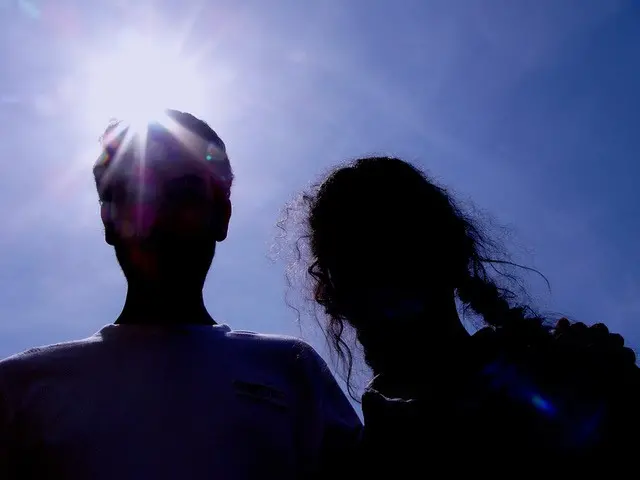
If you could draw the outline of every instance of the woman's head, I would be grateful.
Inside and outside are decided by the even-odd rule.
[[[308,222],[311,252],[314,260],[313,271],[316,281],[315,299],[326,309],[329,315],[347,318],[358,327],[373,316],[393,316],[397,311],[420,309],[429,293],[434,293],[433,301],[437,302],[448,295],[452,301],[458,279],[465,275],[475,247],[469,224],[452,203],[446,192],[429,181],[424,174],[410,164],[394,158],[377,157],[357,160],[352,164],[334,171],[320,186],[310,207]]]
[[[365,344],[372,338],[385,338],[380,332],[396,327],[408,319],[420,319],[425,328],[437,333],[452,330],[446,322],[459,322],[455,313],[455,297],[482,316],[487,324],[497,326],[510,317],[522,317],[523,311],[510,309],[508,292],[495,286],[485,271],[485,265],[490,263],[497,267],[508,263],[502,259],[494,260],[495,245],[486,239],[479,226],[461,211],[447,191],[433,182],[419,169],[400,159],[385,157],[372,157],[359,159],[335,170],[317,187],[304,197],[306,212],[305,237],[309,242],[310,264],[307,271],[311,278],[314,300],[323,308],[328,318],[327,333],[338,353],[343,354],[342,334],[346,324],[354,327],[365,350],[383,346]]]

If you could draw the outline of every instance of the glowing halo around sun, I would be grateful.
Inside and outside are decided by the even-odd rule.
[[[85,93],[78,98],[80,106],[85,113],[83,117],[86,125],[95,132],[105,128],[109,121],[115,119],[122,120],[131,126],[162,118],[163,109],[173,108],[197,113],[207,101],[205,84],[207,77],[195,57],[191,58],[185,56],[181,53],[180,44],[137,34],[129,33],[122,36],[97,55],[93,55],[86,61],[81,88]]]

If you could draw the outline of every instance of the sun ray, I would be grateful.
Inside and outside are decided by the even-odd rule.
[[[110,176],[113,174],[114,168],[121,160],[123,153],[126,149],[132,140],[132,132],[123,121],[113,122],[111,124],[101,138],[102,150],[99,158],[97,164],[105,167],[103,175],[103,182],[108,183]]]
[[[203,145],[205,140],[195,133],[192,132],[171,118],[167,118],[166,127],[174,136],[192,155],[197,156],[203,152]]]

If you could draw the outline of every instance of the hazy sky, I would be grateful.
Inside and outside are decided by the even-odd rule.
[[[228,240],[220,246],[206,289],[206,299],[215,318],[236,328],[299,335],[295,313],[284,305],[283,264],[272,263],[267,257],[276,232],[273,226],[284,203],[334,163],[363,154],[388,153],[416,161],[447,186],[514,230],[512,247],[520,259],[546,273],[553,290],[548,294],[540,281],[532,284],[539,305],[590,323],[602,320],[626,335],[632,346],[640,347],[640,190],[640,163],[636,159],[640,144],[640,3],[635,1],[543,0],[329,0],[305,2],[291,0],[177,1],[1,0],[0,5],[0,214],[3,222],[0,249],[0,357],[32,346],[87,336],[116,319],[123,302],[125,285],[111,249],[103,241],[91,173],[97,138],[109,116],[119,116],[138,97],[166,88],[167,106],[192,110],[210,123],[226,142],[238,178],[233,195],[234,215]],[[179,44],[192,72],[177,74],[174,46]]]

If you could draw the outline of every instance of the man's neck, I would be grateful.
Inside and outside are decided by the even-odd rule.
[[[174,286],[170,287],[129,285],[124,307],[115,324],[167,325],[186,325],[190,324],[203,325],[211,325],[216,323],[210,315],[205,307],[202,295],[202,290],[195,288],[191,289]]]

